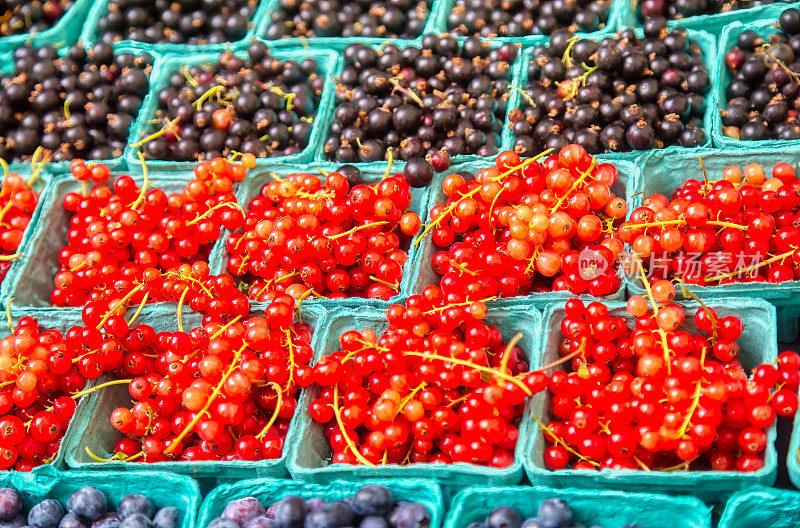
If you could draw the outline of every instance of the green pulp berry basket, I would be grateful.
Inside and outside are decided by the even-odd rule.
[[[333,51],[321,49],[275,49],[270,52],[272,56],[283,61],[290,60],[301,61],[310,57],[318,62],[319,74],[325,77],[325,83],[319,101],[308,145],[297,154],[270,158],[257,158],[257,165],[263,165],[278,162],[289,162],[304,163],[310,161],[316,152],[321,149],[324,140],[329,115],[332,111],[332,103],[334,92],[333,72],[338,71],[341,58]],[[145,136],[158,130],[159,126],[151,123],[159,107],[158,92],[168,86],[171,75],[176,72],[180,72],[184,67],[215,62],[219,53],[206,52],[187,56],[175,53],[166,54],[151,77],[150,91],[144,101],[138,117],[132,127],[129,146],[124,154],[129,170],[136,170],[140,165],[138,155],[142,148],[133,146]],[[148,166],[165,171],[184,170],[189,171],[193,169],[197,162],[182,162],[162,160],[148,160]],[[237,57],[247,58],[246,43],[231,49]]]
[[[277,178],[282,178],[291,174],[300,173],[315,174],[324,182],[324,174],[335,170],[339,165],[304,165],[277,164],[269,166],[260,166],[250,171],[247,178],[238,184],[236,195],[238,202],[247,213],[252,200],[260,194],[262,187]],[[411,270],[418,248],[412,246],[407,248],[408,256],[398,294],[386,301],[356,297],[344,299],[316,299],[309,297],[303,304],[324,306],[328,308],[366,305],[385,306],[391,302],[399,302],[409,295],[418,278]],[[225,243],[229,233],[225,229],[209,260],[211,274],[228,273],[228,253]],[[428,213],[428,194],[425,188],[410,188],[412,200],[408,210],[415,212],[423,219]],[[366,184],[380,182],[385,175],[403,174],[395,165],[390,167],[385,163],[383,169],[362,169],[362,182]],[[260,307],[264,303],[254,302],[253,307]]]
[[[411,295],[419,294],[426,286],[439,284],[440,276],[432,267],[432,260],[438,251],[446,251],[448,248],[439,248],[434,245],[430,232],[419,242],[410,274],[415,280],[406,294]],[[598,163],[610,162],[618,169],[619,179],[612,189],[616,195],[623,198],[629,203],[634,189],[638,186],[639,173],[638,166],[632,162],[615,159],[609,161],[610,155],[601,155],[597,157]],[[550,291],[499,299],[491,302],[494,306],[524,302],[541,309],[552,303],[563,302],[576,296],[570,292],[558,291]],[[428,187],[428,212],[437,205],[444,205],[447,199],[442,188],[445,174],[439,174]],[[465,172],[474,175],[481,169],[495,165],[495,158],[488,158],[482,161],[465,163],[453,167],[446,174]],[[605,297],[608,300],[620,300],[624,298],[624,282],[622,282],[619,290]],[[429,222],[430,218],[425,216],[422,222]]]
[[[777,472],[777,456],[775,447],[776,427],[773,423],[768,432],[768,442],[764,454],[765,464],[762,469],[752,472],[698,470],[671,472],[603,469],[598,471],[566,469],[551,471],[545,467],[542,458],[546,443],[542,429],[534,426],[526,440],[522,455],[527,474],[532,484],[556,487],[567,487],[611,489],[634,492],[644,489],[657,489],[660,493],[677,494],[692,494],[704,500],[720,500],[736,491],[757,485],[771,485],[775,480]],[[774,307],[760,299],[731,298],[722,300],[707,300],[707,306],[716,309],[719,316],[734,315],[741,319],[744,329],[738,342],[741,347],[740,359],[747,373],[758,364],[775,362],[777,355],[776,319]],[[544,340],[542,363],[549,363],[560,358],[558,348],[561,337],[560,325],[565,316],[563,306],[551,306],[545,310],[543,332],[548,337]],[[549,394],[542,392],[533,397],[534,408],[544,410],[540,418],[543,423],[549,423],[551,416],[551,402]],[[701,308],[698,302],[680,303],[686,310],[686,320],[682,328],[697,332],[693,322],[694,313]],[[630,323],[633,319],[625,310],[625,303],[607,303],[613,315],[623,317]]]
[[[220,486],[207,495],[201,506],[196,528],[205,528],[214,519],[220,515],[229,501],[251,496],[257,498],[266,508],[275,502],[289,495],[297,495],[305,499],[318,498],[328,502],[338,501],[352,496],[364,485],[372,483],[382,485],[391,491],[395,501],[420,502],[430,511],[430,528],[440,528],[444,515],[444,501],[438,484],[434,481],[421,479],[365,480],[357,482],[334,481],[323,484],[310,484],[297,481],[265,478],[263,479],[244,480],[232,484]]]
[[[800,140],[760,140],[746,141],[725,136],[720,111],[727,107],[726,90],[730,82],[731,77],[724,59],[728,51],[735,47],[739,34],[746,30],[752,30],[766,40],[770,36],[778,33],[777,22],[781,10],[770,13],[768,18],[748,23],[735,22],[724,27],[719,38],[718,51],[719,60],[716,65],[716,77],[717,103],[718,107],[713,114],[713,141],[715,147],[724,147],[733,150],[746,149],[748,150],[766,148],[783,149],[790,148],[800,145]],[[781,6],[786,8],[798,5]]]
[[[751,163],[760,163],[769,175],[773,166],[781,162],[787,162],[793,165],[800,161],[800,146],[781,150],[774,149],[740,150],[734,152],[727,150],[695,150],[670,155],[656,151],[641,161],[641,175],[629,206],[630,212],[640,206],[645,198],[653,194],[662,194],[671,199],[672,192],[689,179],[704,180],[699,157],[702,161],[710,181],[721,179],[723,169],[732,165],[742,169]],[[702,299],[714,299],[736,297],[765,298],[776,307],[778,324],[778,337],[783,341],[795,341],[800,313],[800,281],[795,280],[778,284],[764,283],[736,283],[713,286],[689,286],[690,291]],[[626,277],[626,285],[629,295],[643,294],[640,277]],[[681,296],[680,288],[676,289]]]
[[[130,472],[123,474],[109,471],[87,472],[74,471],[66,472],[52,472],[46,473],[10,473],[0,474],[0,487],[10,487],[18,491],[22,499],[24,512],[28,510],[40,501],[46,498],[56,499],[64,508],[72,493],[86,486],[94,487],[103,493],[107,499],[109,511],[114,511],[122,496],[133,493],[141,493],[147,496],[158,509],[170,506],[177,508],[181,520],[178,528],[194,528],[201,497],[197,483],[187,476],[143,471]]]
[[[91,457],[89,451],[96,456],[106,459],[113,455],[114,443],[124,436],[112,426],[109,420],[112,411],[121,405],[129,405],[131,400],[126,384],[109,387],[91,394],[85,404],[74,417],[75,429],[64,441],[63,448],[66,462],[72,470],[108,470],[124,474],[142,467],[142,463],[117,461],[99,462]],[[255,461],[177,461],[145,463],[145,467],[163,473],[178,473],[192,476],[198,479],[205,489],[218,484],[255,476],[280,477],[286,474],[285,462],[292,442],[293,432],[301,418],[297,412],[290,425],[282,456],[278,459]],[[161,306],[146,308],[139,317],[139,323],[152,326],[155,331],[177,331],[176,310]],[[304,322],[310,324],[315,331],[320,331],[320,324],[326,312],[320,306],[312,307],[301,305],[298,316]],[[185,331],[202,325],[202,315],[184,308],[182,322]],[[252,315],[263,317],[263,311],[252,310]]]
[[[287,465],[293,478],[308,482],[323,483],[338,479],[359,481],[365,478],[396,478],[400,477],[431,478],[448,488],[456,488],[479,483],[490,484],[516,484],[521,481],[523,474],[520,460],[522,441],[518,443],[514,464],[506,468],[491,468],[464,463],[442,464],[420,463],[403,466],[394,464],[371,467],[363,465],[330,464],[332,452],[330,446],[325,438],[322,425],[315,422],[309,416],[309,405],[319,392],[318,388],[311,387],[306,390],[298,406],[296,433]],[[370,328],[379,335],[388,327],[384,310],[364,306],[356,308],[342,308],[331,310],[322,325],[322,329],[314,338],[315,361],[338,350],[340,335],[348,330]],[[494,325],[501,331],[506,342],[519,332],[524,335],[519,344],[526,353],[531,369],[536,368],[540,334],[541,316],[537,310],[524,303],[514,306],[496,307],[489,310],[485,320],[487,324]],[[519,437],[524,439],[532,425],[527,418],[533,410],[529,399],[519,426]]]
[[[115,47],[120,46],[134,46],[146,50],[151,50],[162,53],[175,53],[190,54],[213,51],[221,51],[232,45],[248,42],[255,37],[257,29],[266,12],[266,5],[262,2],[256,2],[248,30],[243,38],[234,42],[213,44],[196,45],[167,43],[148,43],[125,39],[114,43]],[[91,9],[87,15],[80,34],[80,40],[85,43],[95,43],[101,41],[98,26],[99,21],[108,11],[108,0],[90,1]]]
[[[578,489],[556,489],[536,486],[532,487],[471,487],[460,492],[453,500],[443,528],[466,528],[472,523],[482,523],[493,509],[499,506],[511,506],[525,519],[536,516],[540,502],[552,498],[558,498],[565,501],[573,513],[573,521],[586,526],[601,526],[605,528],[621,528],[629,526],[643,526],[649,528],[711,528],[710,509],[697,498],[685,496],[673,497],[642,492],[630,493],[608,490]]]
[[[800,522],[800,492],[768,488],[758,488],[752,490],[739,492],[732,496],[726,504],[718,525],[719,528],[749,528],[753,527],[790,528],[798,526]]]
[[[38,33],[28,33],[8,36],[0,38],[0,53],[9,51],[22,44],[47,45],[60,46],[73,44],[78,41],[83,23],[92,4],[92,0],[76,0],[71,8],[65,12],[57,22],[50,28]]]
[[[703,31],[687,30],[687,35],[690,41],[697,43],[701,50],[710,79],[710,85],[705,95],[706,108],[703,118],[703,126],[706,136],[706,140],[702,147],[710,147],[712,143],[713,116],[717,113],[716,103],[718,79],[716,75],[717,51],[717,43],[715,37]],[[528,65],[533,56],[534,47],[528,47],[522,54],[519,62],[515,84],[519,89],[524,90],[529,81]],[[688,149],[678,146],[672,146],[662,149],[647,151],[609,152],[603,154],[609,160],[626,160],[635,161],[646,152],[661,151],[668,153],[680,152]],[[514,144],[514,137],[507,119],[503,134],[503,143],[505,149],[512,149]],[[519,90],[512,90],[508,106],[509,110],[521,108],[523,97]],[[599,41],[607,34],[583,36],[592,40]],[[643,32],[639,27],[634,30],[638,38],[642,38]],[[540,42],[533,42],[534,45],[547,45],[548,41],[544,40]],[[616,31],[624,30],[626,27],[619,26]]]
[[[788,472],[789,478],[796,488],[800,488],[800,417],[798,412],[795,416],[790,444],[788,450],[786,464]]]

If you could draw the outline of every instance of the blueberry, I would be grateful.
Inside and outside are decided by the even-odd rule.
[[[0,522],[0,528],[20,528],[25,527],[27,523],[24,515],[21,514],[16,517],[10,521],[6,522]]]
[[[564,527],[570,524],[572,520],[572,513],[567,503],[560,499],[553,498],[543,501],[540,505],[538,511],[538,517],[541,524],[541,528],[557,528]]]
[[[274,520],[263,515],[250,520],[245,526],[245,528],[279,528],[280,525]]]
[[[20,497],[16,490],[9,488],[2,488],[0,491],[0,522],[5,523],[14,520],[20,513],[22,506],[22,502]]]
[[[520,528],[522,520],[516,510],[507,506],[499,506],[490,512],[486,519],[485,523],[487,528]]]
[[[353,511],[345,504],[341,502],[336,502],[322,505],[314,511],[307,514],[305,518],[304,528],[343,528],[348,526],[352,523],[354,516]]]
[[[86,523],[92,523],[107,513],[107,501],[105,495],[95,488],[87,486],[76,491],[70,496],[67,502],[67,510]]]
[[[30,511],[28,515],[28,524],[33,528],[56,528],[64,514],[63,508],[56,500],[50,499],[47,499],[34,506]]]
[[[391,492],[386,488],[382,486],[374,484],[369,484],[362,487],[354,496],[352,500],[352,506],[354,511],[358,514],[364,516],[383,516],[387,514],[394,503]]]
[[[133,493],[124,496],[120,501],[117,508],[117,512],[121,520],[123,520],[130,515],[139,514],[143,515],[149,519],[152,519],[155,513],[155,509],[152,503],[145,495],[137,493]]]
[[[240,499],[228,502],[221,516],[231,519],[240,527],[244,527],[249,521],[266,513],[262,504],[254,497],[247,497]]]
[[[416,502],[400,502],[391,512],[387,519],[391,528],[427,528],[430,524],[430,514],[425,506]]]
[[[86,524],[76,515],[74,513],[68,512],[61,520],[59,523],[58,528],[86,528]]]
[[[376,516],[369,516],[364,518],[363,518],[358,528],[388,528],[388,524],[384,517]]]
[[[300,528],[303,526],[308,508],[303,498],[295,495],[288,495],[275,503],[274,518],[277,524],[282,528]]]
[[[152,528],[153,526],[151,519],[147,516],[143,514],[139,513],[133,513],[123,518],[121,524],[120,522],[119,528]]]
[[[534,518],[529,518],[524,521],[521,526],[521,528],[541,528],[541,523],[538,517],[532,517]]]
[[[121,522],[118,514],[112,513],[104,516],[99,519],[92,524],[91,528],[117,528]]]
[[[153,518],[153,524],[154,528],[177,528],[180,521],[180,515],[177,509],[173,507],[166,507],[159,510]]]
[[[239,528],[238,524],[236,524],[233,520],[223,517],[219,517],[214,519],[208,524],[207,528]]]

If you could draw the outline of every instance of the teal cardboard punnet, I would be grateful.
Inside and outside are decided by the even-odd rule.
[[[719,528],[749,528],[753,527],[774,528],[792,528],[800,525],[800,492],[793,490],[786,490],[771,488],[755,488],[755,489],[734,494],[726,504],[718,525]]]

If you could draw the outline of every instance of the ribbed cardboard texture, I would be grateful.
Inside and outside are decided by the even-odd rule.
[[[408,295],[419,294],[428,285],[439,284],[441,277],[432,267],[432,258],[440,251],[445,251],[449,248],[440,248],[434,245],[429,232],[419,243],[411,271],[411,276],[416,277],[416,281],[412,283]],[[474,175],[479,169],[495,166],[495,158],[488,158],[482,161],[460,164],[437,176],[428,188],[428,212],[437,205],[444,205],[447,199],[441,187],[446,175],[464,171]],[[618,170],[619,178],[613,189],[616,195],[623,198],[629,203],[640,176],[637,165],[629,161],[611,160],[609,155],[601,155],[597,157],[599,163],[611,162]],[[501,305],[508,303],[525,302],[538,308],[542,308],[550,303],[562,302],[577,296],[569,292],[553,291],[551,292],[541,292],[495,300],[491,303]],[[618,291],[603,298],[609,300],[624,299],[624,281]],[[423,223],[430,222],[430,217],[422,217]],[[589,294],[578,297],[590,298]]]
[[[112,426],[109,419],[113,410],[122,405],[128,405],[131,401],[127,385],[115,385],[89,395],[85,404],[74,417],[75,428],[65,440],[63,447],[66,462],[70,468],[80,470],[109,470],[122,474],[145,467],[161,473],[176,473],[189,475],[198,478],[205,488],[223,482],[228,482],[255,476],[280,477],[286,474],[285,464],[294,430],[300,421],[299,413],[295,414],[286,438],[282,456],[276,459],[256,461],[178,461],[146,463],[138,462],[96,462],[86,452],[87,447],[98,457],[107,458],[113,455],[114,444],[124,436]],[[176,309],[162,306],[149,308],[139,316],[138,323],[151,325],[155,331],[177,331]],[[300,306],[299,319],[311,325],[316,332],[321,332],[320,323],[326,313],[322,307],[309,307],[304,304]],[[202,315],[184,308],[181,322],[186,331],[202,325]],[[263,311],[252,310],[251,315],[263,317]]]
[[[763,468],[755,472],[679,471],[674,472],[606,469],[598,471],[566,469],[551,471],[545,468],[541,457],[547,444],[542,429],[534,425],[526,440],[522,456],[527,474],[532,484],[559,487],[614,489],[633,492],[650,489],[669,494],[692,494],[706,501],[723,499],[735,491],[758,485],[771,485],[775,481],[777,470],[777,456],[775,446],[776,428],[774,424],[768,429],[768,442],[764,453],[765,463]],[[723,301],[707,300],[707,306],[716,309],[719,316],[736,315],[743,323],[743,333],[738,342],[741,347],[740,359],[746,372],[760,364],[774,362],[777,357],[776,317],[774,307],[760,299],[731,298]],[[560,324],[564,317],[563,306],[551,306],[545,310],[543,332],[545,338],[541,362],[545,364],[559,359],[558,345],[561,338]],[[551,418],[551,400],[549,394],[542,392],[533,397],[533,408],[543,410],[540,418],[545,425]],[[686,320],[681,328],[693,333],[698,331],[693,322],[694,313],[701,307],[697,302],[681,303],[686,309]],[[625,303],[607,303],[613,314],[625,318],[630,325],[633,319],[625,310]]]
[[[323,484],[309,484],[296,481],[265,478],[261,479],[245,480],[232,484],[220,486],[207,495],[201,506],[196,528],[205,528],[212,520],[220,515],[229,501],[251,496],[256,498],[266,507],[288,495],[298,495],[305,499],[318,498],[330,502],[341,500],[353,496],[362,486],[372,483],[382,485],[390,490],[395,501],[419,502],[427,508],[431,515],[430,528],[440,528],[444,515],[444,502],[440,488],[436,482],[422,479],[366,480],[354,482],[335,481]]]
[[[406,477],[434,479],[444,486],[452,488],[481,483],[486,484],[517,484],[522,478],[521,449],[523,445],[522,439],[517,445],[515,462],[507,468],[493,468],[464,463],[444,464],[419,463],[402,466],[394,464],[371,467],[363,465],[330,464],[332,450],[323,433],[323,426],[313,421],[308,414],[309,406],[320,390],[313,387],[306,390],[298,406],[296,417],[296,432],[291,445],[287,466],[293,478],[307,482],[324,483],[338,479],[360,481],[365,478],[389,478]],[[348,330],[370,328],[380,335],[388,326],[384,310],[364,306],[356,308],[342,308],[330,311],[314,340],[315,361],[338,350],[340,335]],[[515,306],[499,307],[489,310],[485,320],[487,324],[496,326],[502,333],[506,343],[517,333],[521,332],[523,337],[519,344],[525,352],[531,369],[536,369],[540,339],[541,316],[537,310],[524,304]],[[528,400],[519,429],[520,440],[527,435],[532,425],[527,417],[535,409]]]
[[[749,528],[753,527],[774,528],[791,528],[800,525],[800,510],[798,506],[800,502],[800,492],[768,488],[760,488],[749,491],[740,492],[732,496],[726,505],[719,523],[718,528]]]
[[[37,33],[27,33],[8,36],[0,38],[0,52],[9,51],[22,44],[31,43],[37,46],[46,45],[60,46],[73,44],[78,41],[82,26],[88,11],[92,4],[92,0],[76,0],[72,7],[64,13],[58,21],[50,29]]]
[[[488,514],[497,506],[511,506],[524,518],[536,517],[539,505],[546,499],[557,498],[564,500],[573,512],[573,522],[588,526],[601,526],[605,528],[620,528],[633,525],[651,528],[711,528],[710,509],[695,497],[671,497],[644,492],[624,493],[616,491],[584,489],[555,489],[536,486],[532,487],[473,487],[464,490],[453,499],[443,528],[465,528],[474,522],[483,522]]]
[[[800,413],[796,413],[794,420],[790,443],[787,455],[786,464],[789,477],[791,481],[796,488],[800,488]]]
[[[769,176],[775,164],[785,162],[795,165],[800,159],[800,145],[792,149],[722,150],[690,150],[673,154],[654,152],[641,160],[641,176],[629,203],[629,212],[641,206],[643,199],[653,194],[662,194],[671,199],[672,192],[689,179],[703,180],[703,172],[698,158],[702,158],[709,180],[722,180],[722,171],[731,164],[742,169],[752,162],[761,164]],[[777,308],[778,336],[781,341],[795,341],[800,313],[800,281],[790,281],[779,284],[763,283],[738,283],[713,286],[689,286],[691,292],[701,298],[717,299],[735,297],[749,297],[766,299]],[[626,277],[626,287],[629,295],[645,293],[639,277]],[[679,298],[683,293],[677,287]]]
[[[326,78],[318,105],[308,145],[298,153],[293,155],[268,158],[257,158],[257,165],[263,165],[278,162],[288,162],[301,163],[311,161],[317,150],[321,150],[327,131],[328,118],[331,113],[334,91],[333,73],[339,70],[341,59],[334,51],[319,49],[270,49],[270,55],[283,61],[290,60],[302,61],[307,58],[315,59],[318,63],[318,73]],[[171,74],[189,66],[217,61],[218,52],[182,54],[174,53],[166,54],[151,76],[150,90],[144,101],[138,117],[131,128],[129,144],[134,144],[145,136],[157,131],[159,127],[150,123],[154,118],[159,107],[158,92],[168,86]],[[182,162],[162,160],[148,160],[149,167],[166,171],[183,170],[192,170],[197,162]],[[129,146],[123,154],[130,170],[135,171],[139,165],[138,153],[142,148]],[[231,49],[237,57],[247,59],[247,42]]]

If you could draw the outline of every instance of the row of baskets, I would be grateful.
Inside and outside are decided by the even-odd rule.
[[[217,487],[203,498],[196,482],[189,477],[148,472],[118,474],[91,472],[67,472],[36,475],[8,474],[0,477],[0,486],[14,488],[19,492],[26,508],[47,497],[65,504],[71,493],[85,486],[92,486],[103,492],[112,504],[128,493],[145,493],[157,508],[173,506],[181,513],[180,528],[203,528],[222,513],[228,501],[253,496],[266,506],[288,495],[298,495],[306,499],[317,498],[331,502],[351,497],[363,484],[371,482],[388,487],[396,501],[421,502],[430,512],[430,528],[465,528],[474,522],[482,522],[491,510],[500,505],[514,507],[523,518],[533,517],[544,500],[557,497],[567,502],[573,514],[573,520],[587,525],[611,528],[633,525],[649,528],[711,528],[713,518],[721,513],[718,528],[742,528],[755,526],[794,527],[800,520],[800,512],[796,507],[800,492],[761,488],[737,493],[713,510],[698,499],[686,496],[671,497],[649,493],[627,493],[570,488],[560,489],[541,487],[472,487],[464,490],[447,502],[436,481],[426,479],[374,480],[359,482],[336,481],[323,484],[307,484],[295,481],[265,478],[245,480]]]

